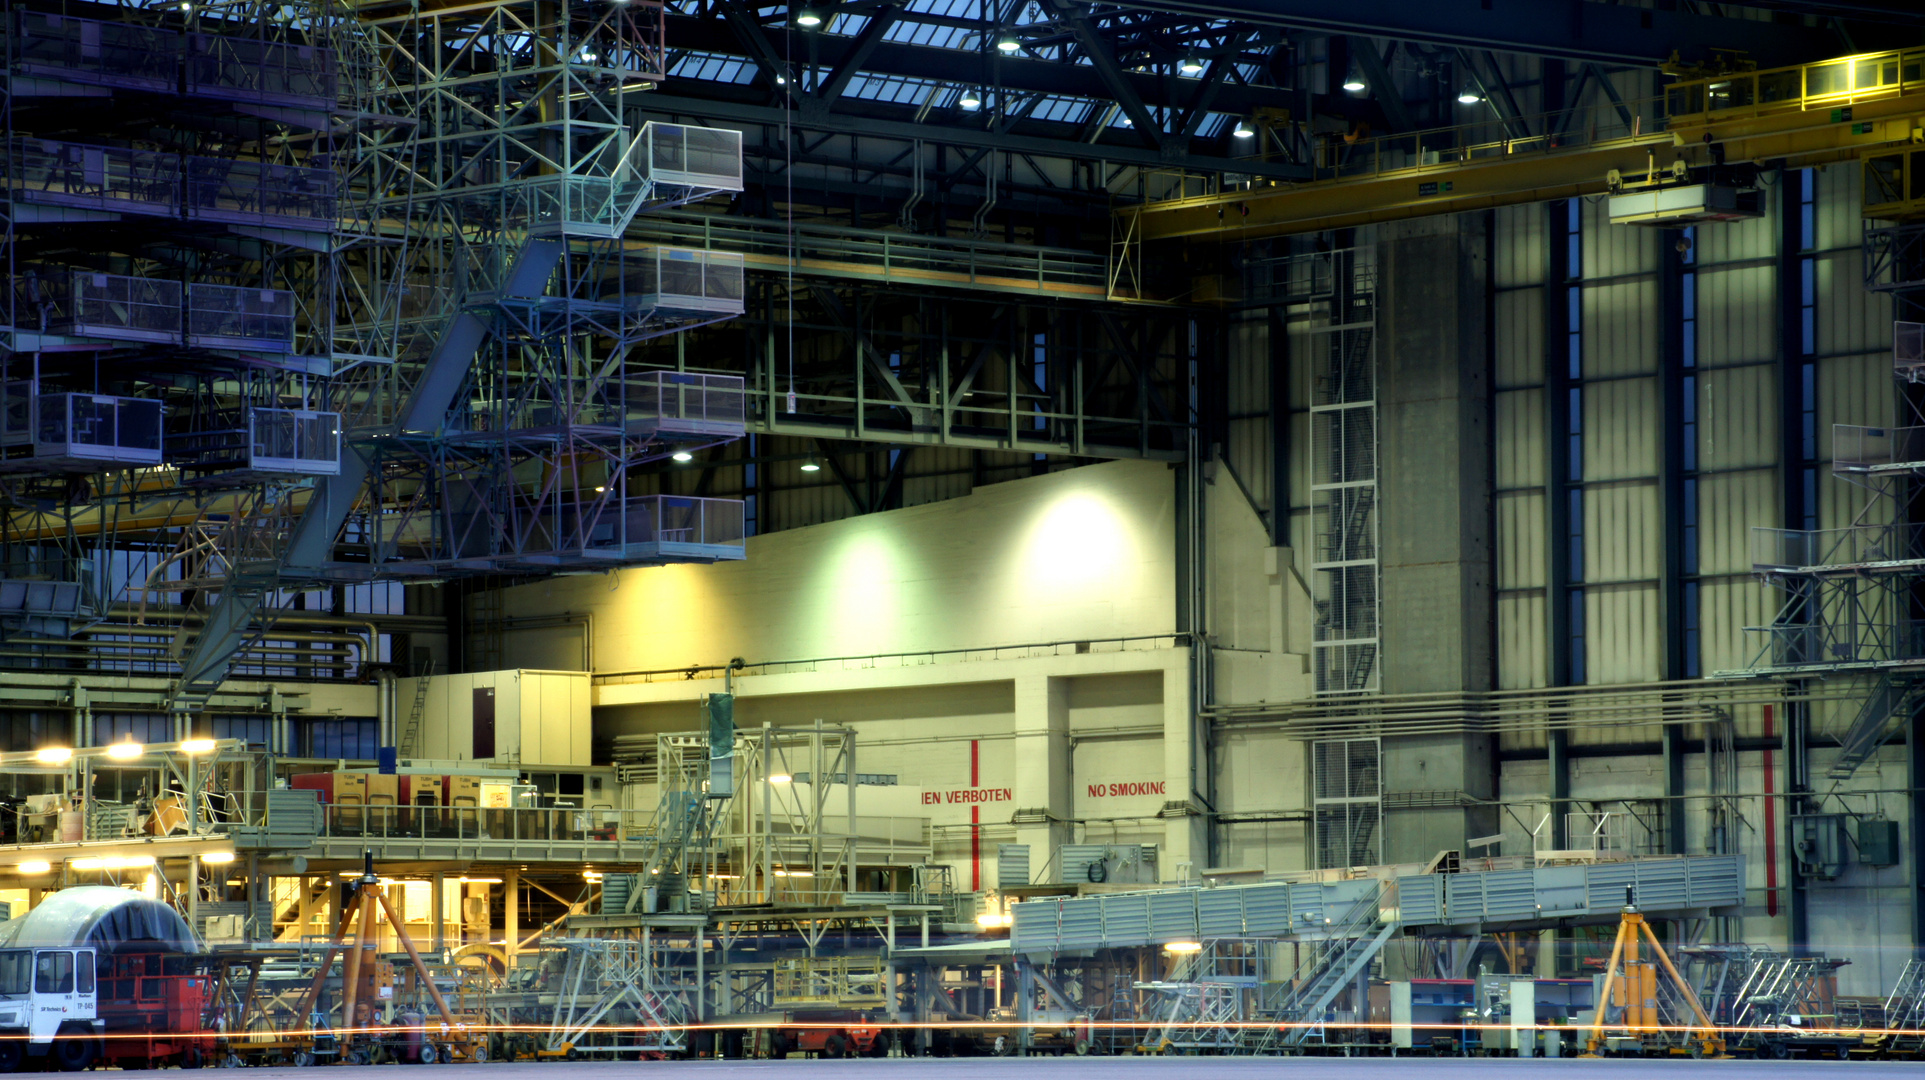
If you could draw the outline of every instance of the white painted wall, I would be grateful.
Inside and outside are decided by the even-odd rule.
[[[1175,517],[1173,473],[1161,463],[1114,462],[980,488],[967,497],[750,538],[744,562],[631,569],[607,575],[553,578],[508,590],[505,610],[517,617],[592,612],[597,671],[648,670],[724,663],[736,656],[753,662],[911,652],[1164,634],[1174,629]]]

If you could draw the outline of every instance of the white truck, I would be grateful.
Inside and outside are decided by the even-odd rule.
[[[98,1058],[104,1024],[97,1016],[95,949],[80,947],[0,949],[0,1072],[17,1072],[29,1058],[45,1059],[38,1063],[69,1071],[84,1070]]]

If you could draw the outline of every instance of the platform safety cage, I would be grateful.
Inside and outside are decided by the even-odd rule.
[[[233,36],[195,33],[188,35],[185,89],[191,95],[301,107],[330,108],[337,102],[339,78],[335,56],[331,49],[286,42],[268,42]]]
[[[662,314],[691,316],[738,315],[744,312],[744,257],[737,253],[663,247],[643,248],[629,260],[635,266],[624,286],[632,306],[646,308]]]
[[[8,148],[8,182],[18,200],[31,203],[166,217],[178,216],[181,203],[181,160],[177,155],[30,138],[14,138]]]
[[[252,469],[308,475],[338,475],[340,471],[341,437],[341,418],[336,412],[257,407],[249,411],[249,465]]]
[[[32,445],[37,458],[70,462],[96,462],[106,465],[152,466],[162,463],[162,403],[156,400],[81,393],[35,394],[31,383],[17,382],[7,385],[4,403],[0,405],[0,445]]]
[[[737,130],[653,122],[645,123],[639,137],[646,145],[648,178],[659,184],[679,185],[714,191],[743,191],[742,166],[742,135]]]
[[[625,498],[616,514],[604,516],[591,535],[591,547],[658,545],[666,553],[679,548],[693,554],[702,548],[742,548],[745,540],[744,502],[737,500],[659,495]]]
[[[746,425],[746,393],[744,377],[667,371],[648,371],[628,381],[626,411],[631,427],[665,432],[740,437]]]
[[[272,164],[241,159],[198,157],[183,158],[185,215],[191,219],[304,230],[330,230],[338,223],[339,177],[331,170]]]
[[[175,90],[180,51],[180,35],[175,31],[131,23],[104,22],[45,12],[19,11],[15,31],[15,64],[27,73],[53,75],[67,81],[166,92]]]
[[[182,284],[168,280],[78,271],[71,272],[63,328],[77,335],[163,343],[180,342],[183,328]]]
[[[294,347],[296,302],[292,291],[193,283],[187,289],[187,342],[191,345],[212,348],[256,349],[279,353],[291,353]]]

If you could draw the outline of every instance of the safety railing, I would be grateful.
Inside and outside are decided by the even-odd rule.
[[[681,551],[693,553],[700,548],[741,548],[745,541],[745,509],[741,500],[654,495],[627,498],[613,514],[605,514],[589,534],[590,547],[632,547],[636,545],[656,545],[664,555]]]
[[[258,349],[281,353],[292,352],[295,332],[295,298],[293,293],[281,290],[246,288],[194,282],[187,289],[186,341],[190,345],[208,348]]]
[[[744,307],[744,257],[735,253],[651,246],[628,256],[625,263],[632,268],[624,280],[623,293],[629,308],[662,315],[693,317],[742,314]]]
[[[701,127],[651,121],[644,124],[638,138],[646,147],[646,177],[654,182],[714,191],[740,191],[743,187],[741,132],[731,129]]]
[[[322,838],[359,838],[554,841],[642,842],[652,837],[655,819],[654,811],[563,808],[371,805],[355,803],[331,803],[322,806]]]
[[[249,225],[319,229],[332,229],[338,218],[339,179],[332,171],[242,160],[192,157],[182,159],[184,211],[187,218]]]
[[[103,465],[159,465],[162,457],[162,404],[157,400],[79,393],[42,394],[33,392],[29,383],[12,383],[8,385],[4,408],[0,408],[0,446],[32,446],[34,458],[73,464],[97,463]]]
[[[74,82],[167,92],[175,89],[179,63],[181,37],[177,32],[133,23],[104,22],[50,13],[19,11],[16,23],[14,61],[18,71]]]
[[[1666,89],[1665,101],[1667,114],[1677,120],[1702,117],[1724,119],[1743,114],[1764,115],[1782,112],[1822,110],[1925,89],[1925,49],[1911,49],[1866,54],[1789,67],[1727,74],[1678,82]]]
[[[229,36],[193,33],[188,35],[184,87],[188,93],[233,100],[279,105],[325,108],[334,105],[338,96],[338,73],[334,53],[328,49],[291,43],[260,41]]]
[[[8,182],[16,199],[30,203],[171,217],[179,214],[181,202],[180,160],[176,155],[16,137],[9,146]]]
[[[336,475],[340,471],[341,437],[341,415],[334,412],[257,407],[249,411],[249,466],[255,469],[311,475]]]
[[[739,252],[765,260],[793,258],[820,271],[847,278],[1039,292],[1066,287],[1096,293],[1106,288],[1106,264],[1102,256],[1083,251],[808,224],[793,226],[774,220],[653,212],[634,227],[637,235],[683,247]]]
[[[1820,572],[1827,568],[1861,570],[1886,565],[1913,565],[1925,562],[1925,525],[1896,523],[1821,530],[1788,530],[1759,527],[1752,528],[1752,568],[1757,573]]]
[[[746,420],[746,394],[744,377],[667,371],[651,371],[627,380],[625,397],[626,427],[636,433],[711,435],[741,434]]]
[[[1861,473],[1901,468],[1911,465],[1925,465],[1925,426],[1901,427],[1873,427],[1841,424],[1833,426],[1833,472],[1842,474]]]

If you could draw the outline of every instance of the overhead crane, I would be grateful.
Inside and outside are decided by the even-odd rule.
[[[1866,216],[1895,219],[1925,214],[1925,49],[1913,48],[1767,70],[1733,71],[1688,79],[1667,86],[1661,100],[1613,103],[1598,111],[1610,136],[1583,130],[1562,114],[1382,136],[1350,142],[1335,138],[1316,147],[1315,179],[1299,183],[1248,182],[1235,187],[1207,177],[1205,194],[1147,202],[1120,210],[1119,231],[1143,242],[1177,239],[1227,240],[1302,233],[1557,199],[1695,187],[1742,189],[1761,166],[1808,167],[1864,158],[1867,162]],[[1655,204],[1647,220],[1683,222],[1749,215],[1742,203],[1713,194],[1707,205],[1667,215]]]

